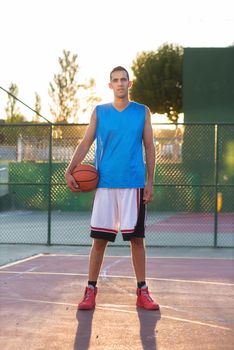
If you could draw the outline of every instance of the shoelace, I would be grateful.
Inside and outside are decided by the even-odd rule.
[[[89,299],[91,291],[88,290],[85,295],[83,301],[85,301]]]
[[[141,294],[143,294],[143,296],[147,298],[149,301],[153,302],[153,300],[148,293],[148,291],[141,291]]]

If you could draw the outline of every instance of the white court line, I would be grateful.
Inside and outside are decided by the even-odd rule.
[[[42,275],[50,275],[71,276],[83,276],[87,277],[89,275],[86,273],[68,273],[52,272],[48,272],[32,271],[33,272],[27,271],[0,271],[0,274],[17,274],[22,273],[20,274]],[[98,276],[102,277],[101,275]]]
[[[227,327],[220,326],[213,324],[196,321],[191,320],[182,318],[161,315],[161,318],[169,319],[171,320],[189,323],[192,324],[204,326],[219,329],[230,331],[232,331],[232,329]],[[0,299],[5,300],[19,301],[26,302],[30,302],[46,304],[58,305],[69,306],[77,306],[77,304],[70,303],[56,302],[47,301],[43,300],[14,298],[0,298]],[[114,307],[98,306],[96,306],[96,309],[104,310],[105,311],[113,311],[117,312],[126,313],[138,314],[137,311],[125,310],[118,308],[122,305],[116,305],[115,303]],[[161,308],[163,308],[162,305]]]
[[[105,267],[102,272],[101,277],[105,280],[107,280],[109,276],[107,273],[110,268],[120,263],[122,259],[119,259],[117,260],[112,263],[111,263],[106,266]]]
[[[71,306],[77,306],[77,304],[70,303],[56,302],[48,301],[44,300],[30,299],[18,298],[14,298],[0,297],[0,300],[7,300],[14,301],[18,302],[16,301],[28,302],[32,302],[46,304],[58,305]]]
[[[163,281],[170,282],[179,282],[183,283],[200,284],[207,284],[225,286],[233,286],[234,288],[234,283],[217,282],[209,281],[190,280],[188,280],[173,279],[155,278],[148,278],[146,279],[153,280]]]
[[[7,280],[9,280],[19,277],[24,274],[27,273],[28,273],[32,272],[38,268],[39,268],[44,265],[37,265],[39,266],[35,266],[31,268],[24,271],[19,272],[18,274],[14,274],[14,275],[7,278]],[[1,270],[0,272],[1,274]]]
[[[234,283],[217,282],[209,281],[190,280],[170,279],[159,278],[147,277],[147,280],[157,281],[174,282],[182,283],[197,284],[203,284],[208,285],[206,284],[215,285],[226,286],[230,286],[234,287]],[[27,274],[32,275],[51,275],[72,276],[83,276],[87,277],[89,275],[86,273],[71,273],[53,272],[49,272],[31,271],[33,272],[27,271],[0,271],[0,274],[19,274],[19,273],[27,275]],[[114,278],[131,279],[135,279],[135,276],[112,275],[111,275],[101,274],[99,276],[105,279],[108,278]]]
[[[233,260],[234,262],[234,258],[230,257],[229,258],[223,257],[192,257],[168,256],[147,256],[146,259],[187,259],[206,260]],[[42,256],[47,256],[51,257],[62,256],[66,257],[67,256],[84,257],[89,258],[89,254],[69,254],[43,253]],[[127,258],[131,259],[131,256],[129,255],[105,255],[104,259],[107,258]]]
[[[213,328],[216,328],[224,330],[232,331],[232,329],[227,327],[219,326],[214,324],[206,323],[198,321],[195,321],[187,319],[174,317],[168,316],[162,316],[162,318],[164,318],[172,320],[179,321],[183,322],[190,323],[198,325],[205,326]]]
[[[33,256],[18,260],[14,262],[10,263],[0,266],[0,270],[12,266],[16,265],[41,257],[52,257],[61,256],[65,257],[68,256],[82,257],[89,258],[89,255],[83,254],[85,255],[77,254],[62,254],[40,253],[33,255]],[[234,259],[232,258],[223,258],[217,257],[219,258],[213,257],[187,257],[169,256],[155,257],[149,256],[145,259],[149,260],[150,259],[188,259],[207,260],[229,260],[234,261]],[[131,258],[131,256],[116,256],[112,255],[110,256],[106,255],[105,258],[119,258],[120,261],[123,258]]]
[[[214,324],[206,323],[198,321],[195,321],[187,319],[175,317],[169,316],[161,315],[161,318],[164,318],[172,320],[184,322],[194,324],[208,327],[221,329],[224,330],[232,331],[232,329],[227,327],[219,326]],[[133,311],[118,309],[111,307],[112,308],[106,307],[96,306],[96,308],[107,311],[114,311],[126,313],[132,313],[137,314],[137,311]],[[161,308],[163,308],[162,306]]]
[[[6,267],[10,267],[21,263],[35,259],[39,257],[43,256],[43,254],[38,254],[34,255],[30,257],[25,258],[20,260],[18,260],[14,262],[10,263],[0,266],[0,270],[6,268]]]

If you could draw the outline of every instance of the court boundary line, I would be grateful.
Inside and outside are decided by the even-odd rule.
[[[30,271],[0,271],[0,275],[9,274],[31,275],[42,275],[73,276],[77,276],[86,277],[89,275],[86,273],[75,273],[55,272],[50,272]],[[148,277],[147,280],[158,281],[172,282],[185,283],[194,284],[192,283],[199,284],[205,284],[225,286],[234,286],[234,283],[218,282],[209,281],[189,280],[171,279]],[[100,274],[99,277],[104,279],[111,278],[135,279],[135,276],[112,275],[109,275],[105,273],[104,274]]]
[[[52,253],[40,253],[33,255],[2,265],[0,265],[0,270],[9,267],[34,259],[41,257],[51,257],[62,256],[67,257],[71,256],[78,257],[84,257],[89,258],[89,254],[66,254],[60,253],[62,254]],[[227,260],[234,261],[234,258],[228,257],[230,258],[218,257],[192,257],[166,256],[146,256],[146,261],[149,259],[188,259],[193,260],[191,259],[200,260]],[[131,256],[129,255],[107,255],[103,258],[131,258]]]
[[[228,331],[232,331],[232,329],[227,327],[220,326],[215,324],[208,323],[192,320],[176,317],[164,315],[161,315],[161,319],[163,318],[172,320],[177,321],[194,324],[197,325],[204,326],[212,328],[220,329]],[[35,299],[14,298],[1,297],[0,299],[5,300],[9,300],[23,302],[30,302],[46,304],[58,305],[67,306],[76,306],[77,308],[77,304],[64,302],[56,302],[43,300]],[[119,309],[118,307],[105,307],[100,305],[100,306],[96,306],[96,309],[99,309],[105,311],[110,311],[126,313],[130,313],[137,314],[137,311]],[[163,308],[163,306],[160,307]]]
[[[8,264],[2,265],[0,266],[0,270],[4,269],[5,268],[13,266],[21,263],[35,259],[39,257],[44,256],[43,252],[38,254],[32,255],[28,257],[14,261],[15,262],[6,263]]]
[[[175,256],[146,256],[146,260],[149,259],[188,259],[207,260],[229,260],[234,261],[234,258],[228,257],[229,258],[223,257],[199,257]],[[88,259],[89,255],[90,254],[66,254],[60,253],[62,254],[52,253],[42,253],[41,255],[53,257],[60,256],[70,256],[87,257]],[[131,258],[131,255],[105,255],[104,258]]]

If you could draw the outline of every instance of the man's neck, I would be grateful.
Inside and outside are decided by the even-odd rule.
[[[127,98],[121,99],[114,99],[113,105],[116,109],[121,111],[122,110],[123,110],[128,106],[130,102],[128,96]]]

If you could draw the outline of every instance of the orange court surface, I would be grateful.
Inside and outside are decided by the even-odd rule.
[[[0,349],[5,350],[68,350],[73,349],[112,350],[139,349],[184,350],[196,349],[203,350],[230,350],[234,348],[234,268],[231,249],[210,249],[201,254],[199,249],[187,250],[186,254],[180,254],[180,249],[161,249],[149,250],[147,261],[147,282],[151,295],[160,305],[160,311],[148,311],[136,308],[136,283],[129,253],[125,256],[126,248],[119,249],[123,255],[112,252],[105,257],[97,287],[98,287],[97,304],[95,310],[89,311],[77,310],[77,304],[83,296],[88,270],[88,254],[75,254],[76,247],[65,253],[62,248],[54,249],[49,252],[36,254],[2,264],[0,271],[0,280],[1,284],[0,299],[1,306],[0,311]],[[5,246],[0,249],[13,250],[12,246]]]

